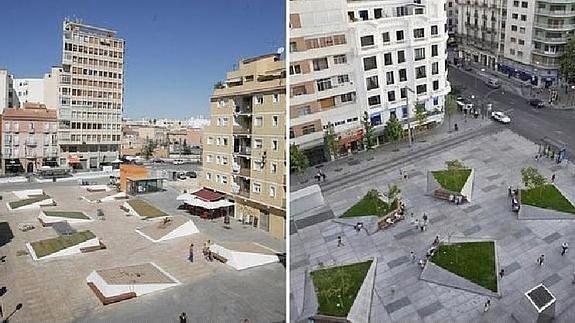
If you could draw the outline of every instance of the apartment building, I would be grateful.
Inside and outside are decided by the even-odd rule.
[[[459,0],[447,0],[446,5],[447,5],[446,9],[447,17],[447,24],[448,34],[451,36],[456,34],[457,32],[458,20],[458,10],[457,1]]]
[[[58,122],[56,109],[49,109],[45,105],[33,103],[25,103],[22,108],[16,108],[6,109],[2,116],[2,170],[6,173],[12,173],[33,172],[44,166],[57,166],[58,149],[57,140],[57,132]]]
[[[321,162],[327,154],[324,142],[325,132],[329,124],[333,125],[342,151],[354,150],[359,147],[363,138],[362,116],[367,112],[371,123],[379,134],[378,139],[384,140],[385,123],[391,118],[398,118],[403,122],[405,130],[415,126],[415,105],[425,106],[427,116],[426,125],[443,122],[445,96],[450,90],[445,62],[447,58],[446,46],[448,37],[445,4],[445,0],[411,1],[403,0],[385,1],[356,1],[352,0],[316,1],[295,0],[290,3],[290,41],[291,107],[290,114],[291,122],[290,137],[301,149],[305,150],[312,163]]]
[[[4,111],[7,108],[11,108],[15,106],[19,106],[19,103],[15,94],[13,86],[13,81],[14,83],[13,76],[5,69],[0,69],[0,112]]]
[[[481,64],[522,80],[530,82],[534,85],[547,87],[557,85],[558,77],[559,59],[563,52],[564,46],[573,35],[575,31],[575,1],[553,0],[458,0],[459,23],[457,35],[460,45],[460,57],[466,60]]]
[[[286,200],[286,136],[285,63],[278,54],[270,54],[240,61],[238,69],[227,73],[227,79],[215,89],[211,98],[211,123],[204,128],[203,153],[203,169],[199,183],[206,189],[222,194],[234,201],[234,217],[265,231],[279,238],[285,238]]]
[[[59,122],[60,166],[69,165],[76,168],[97,168],[103,162],[110,162],[118,158],[122,132],[121,126],[122,122],[124,78],[124,61],[125,41],[117,36],[115,31],[66,20],[63,24],[63,35],[62,70],[59,81],[60,87]]]

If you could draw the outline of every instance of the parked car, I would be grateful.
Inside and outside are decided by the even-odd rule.
[[[473,70],[471,65],[469,64],[465,64],[464,66],[464,70],[467,71],[471,71]]]
[[[196,172],[192,171],[189,171],[184,174],[189,178],[196,178],[197,176]]]
[[[180,159],[175,159],[173,162],[174,165],[182,165],[184,164],[184,160]]]
[[[186,174],[185,172],[179,172],[177,176],[178,179],[181,180],[185,180],[187,179]]]
[[[491,117],[496,121],[506,124],[510,123],[511,121],[510,117],[505,114],[502,112],[498,111],[494,111],[493,113],[492,111]]]
[[[165,163],[165,161],[163,159],[159,158],[155,158],[151,161],[154,163]]]
[[[499,88],[501,87],[501,83],[498,79],[494,78],[489,78],[486,83],[488,87],[495,89]]]
[[[544,108],[545,106],[542,100],[538,99],[530,99],[529,102],[530,105],[536,108]]]

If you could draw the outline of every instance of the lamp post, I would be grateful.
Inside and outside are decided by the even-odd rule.
[[[412,134],[411,127],[410,114],[409,97],[409,93],[406,93],[406,100],[407,110],[408,132],[409,146],[413,145],[412,144]],[[412,89],[407,86],[405,86],[406,91],[409,92],[416,94],[416,92]]]

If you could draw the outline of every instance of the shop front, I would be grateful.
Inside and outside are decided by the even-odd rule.
[[[177,197],[177,200],[182,201],[183,205],[182,207],[189,211],[190,214],[198,216],[203,219],[211,219],[233,215],[235,203],[228,200],[225,195],[205,188],[199,190],[192,193],[185,193]]]

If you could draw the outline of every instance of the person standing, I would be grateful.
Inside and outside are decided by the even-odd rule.
[[[501,269],[499,273],[500,278],[503,278],[505,273],[504,269]]]
[[[484,305],[484,312],[487,312],[490,308],[490,303],[491,305],[489,298]]]
[[[511,197],[512,197],[512,187],[510,184],[508,187],[508,196]]]
[[[189,261],[193,263],[194,259],[194,253],[193,248],[194,246],[192,242],[189,247]]]
[[[179,315],[179,319],[180,323],[186,323],[187,321],[187,317],[185,312],[182,312],[180,316]]]
[[[551,178],[551,182],[554,183],[556,176],[556,175],[557,174],[553,173]]]
[[[416,260],[416,255],[414,251],[410,251],[410,257],[412,262]]]
[[[544,255],[541,255],[537,260],[538,265],[541,266],[543,265],[544,259]]]
[[[561,256],[564,256],[568,249],[568,244],[569,243],[565,242],[561,245],[562,250],[561,252]]]
[[[325,173],[324,173],[320,170],[319,169],[319,174],[321,178],[324,182],[326,181],[326,177]]]
[[[343,246],[342,239],[341,235],[340,237],[339,235],[337,238],[338,243],[337,241],[337,247]]]

